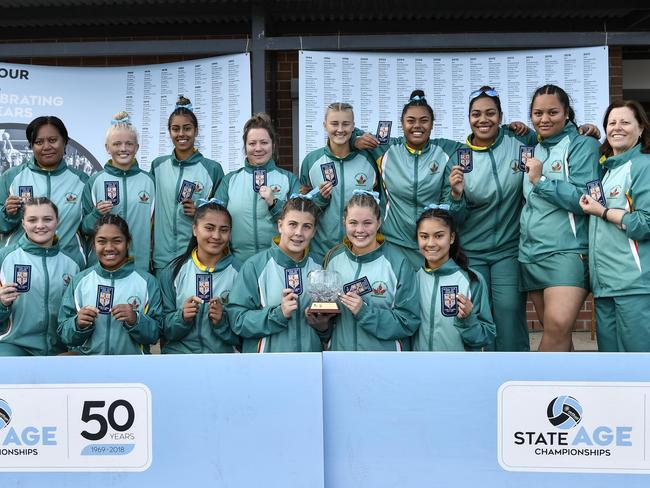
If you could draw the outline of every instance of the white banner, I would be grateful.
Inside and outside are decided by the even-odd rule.
[[[108,158],[104,145],[106,131],[114,114],[125,109],[140,134],[140,147],[137,157],[141,166],[148,170],[151,162],[156,156],[170,154],[173,147],[167,131],[168,117],[173,110],[179,93],[191,100],[199,123],[197,146],[204,155],[221,163],[226,173],[242,166],[244,158],[241,139],[242,129],[251,112],[250,63],[249,53],[175,63],[141,66],[97,68],[74,68],[8,64],[0,63],[0,173],[31,156],[25,137],[24,127],[34,118],[41,115],[56,115],[63,120],[73,141],[68,147],[66,159],[69,164],[90,174],[102,166]]]
[[[393,121],[393,137],[403,135],[399,116],[413,89],[422,89],[434,111],[435,119],[432,136],[464,141],[470,131],[467,119],[469,94],[483,85],[493,86],[499,91],[505,122],[518,120],[529,123],[529,104],[535,89],[547,83],[557,84],[571,96],[578,123],[588,122],[599,125],[609,101],[608,48],[604,46],[591,48],[468,53],[364,53],[342,52],[301,52],[299,58],[299,97],[300,161],[312,150],[324,145],[326,138],[323,123],[325,108],[332,102],[350,102],[355,110],[355,126],[375,134],[379,121]]]

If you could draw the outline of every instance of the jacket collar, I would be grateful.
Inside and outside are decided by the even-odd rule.
[[[544,139],[540,139],[538,134],[538,139],[541,145],[546,147],[555,145],[563,139],[568,135],[571,136],[578,135],[578,130],[572,122],[568,121],[562,131],[555,135]]]
[[[429,151],[431,146],[430,140],[426,142],[423,148],[421,149],[416,149],[409,146],[407,141],[405,137],[404,140],[404,146],[408,152],[412,155],[420,155]]]
[[[454,260],[450,258],[450,259],[441,266],[435,270],[427,268],[424,264],[422,268],[427,274],[443,276],[447,276],[453,274],[461,269]]]
[[[19,247],[29,254],[40,256],[53,256],[59,253],[60,250],[59,245],[59,240],[57,236],[55,236],[52,246],[48,248],[40,246],[31,241],[24,233],[20,238],[18,242]]]
[[[248,162],[248,159],[245,160],[245,165],[244,167],[246,172],[251,173],[254,171],[252,170],[263,169],[267,171],[267,172],[271,171],[276,168],[276,164],[274,160],[272,158],[263,165],[256,166],[252,165]]]
[[[178,160],[176,157],[175,151],[172,151],[171,158],[172,164],[177,166],[184,165],[190,165],[197,164],[203,157],[199,150],[197,148],[193,148],[193,152],[191,156],[185,160]]]
[[[339,161],[347,161],[352,159],[357,155],[357,151],[353,150],[351,150],[349,154],[345,157],[341,158],[337,156],[332,153],[329,144],[329,140],[324,148],[324,150],[325,154],[330,158]]]
[[[272,241],[272,244],[270,250],[271,255],[278,264],[286,268],[297,267],[303,268],[307,263],[309,259],[309,248],[305,249],[303,257],[300,261],[295,261],[281,250],[279,246],[280,236],[275,236]]]
[[[133,257],[128,257],[126,262],[119,268],[113,271],[110,271],[103,268],[98,261],[93,267],[98,275],[104,278],[109,279],[118,279],[126,277],[130,274],[135,270],[134,261]]]
[[[211,268],[201,263],[198,257],[198,248],[195,248],[191,254],[191,258],[194,264],[200,271],[204,272],[208,272],[212,273],[222,271],[228,267],[232,262],[234,258],[230,252],[229,248],[226,247],[225,254],[222,258],[218,260],[215,266]]]
[[[113,165],[112,160],[109,160],[104,167],[104,171],[109,174],[115,176],[131,176],[137,174],[141,172],[141,170],[136,159],[128,170],[123,170]]]
[[[602,164],[608,169],[613,169],[626,163],[630,160],[642,153],[641,152],[641,144],[639,143],[634,146],[626,151],[617,155],[613,155],[603,160],[601,164]]]
[[[474,151],[479,152],[484,152],[495,148],[502,142],[504,135],[504,130],[505,126],[501,125],[499,128],[496,139],[490,146],[484,147],[480,146],[476,146],[472,144],[473,137],[473,133],[468,135],[466,139],[466,145]]]
[[[376,238],[376,242],[380,245],[368,253],[363,255],[359,256],[353,253],[351,249],[352,247],[351,243],[347,237],[348,236],[344,237],[343,242],[345,249],[348,258],[356,262],[363,263],[371,262],[375,260],[379,257],[383,255],[384,251],[383,246],[385,240],[383,234],[377,232]]]
[[[27,165],[32,171],[43,174],[57,175],[65,172],[68,168],[66,163],[64,159],[61,160],[56,167],[50,170],[42,168],[38,165],[33,157],[27,162]]]

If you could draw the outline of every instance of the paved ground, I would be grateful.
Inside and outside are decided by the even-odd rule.
[[[573,332],[574,349],[579,352],[597,351],[597,344],[595,339],[591,341],[591,334],[587,331],[582,331],[578,332]],[[536,331],[530,333],[530,337],[531,351],[536,351],[542,336],[542,330]]]

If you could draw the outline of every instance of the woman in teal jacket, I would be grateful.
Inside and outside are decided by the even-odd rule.
[[[131,239],[127,223],[119,215],[105,214],[98,219],[95,230],[93,244],[99,263],[74,276],[64,295],[58,319],[58,332],[63,342],[77,353],[87,355],[107,355],[142,354],[145,346],[153,344],[158,340],[162,305],[158,281],[147,272],[135,270],[133,259],[128,256],[128,249]]]
[[[91,236],[98,218],[108,213],[119,215],[126,221],[130,228],[139,230],[133,235],[131,251],[137,270],[150,271],[151,245],[151,232],[155,198],[155,185],[151,175],[141,170],[135,157],[139,146],[137,132],[129,120],[129,115],[125,112],[120,112],[115,115],[107,132],[105,146],[111,158],[100,172],[94,174],[85,185],[82,198],[83,212],[82,230],[85,235]],[[89,254],[89,264],[96,264],[97,258],[92,250]]]
[[[380,190],[380,183],[375,162],[366,151],[351,150],[349,142],[354,128],[354,113],[351,105],[337,102],[329,105],[326,111],[324,125],[328,138],[326,146],[310,152],[303,161],[300,170],[300,182],[304,189],[319,188],[319,193],[314,197],[314,201],[321,210],[316,235],[312,241],[311,252],[320,262],[327,252],[344,238],[344,231],[341,225],[344,207],[355,189]]]
[[[650,235],[650,123],[644,109],[637,101],[620,101],[611,103],[604,116],[604,123],[607,139],[601,147],[602,161],[605,171],[601,187],[591,185],[587,194],[581,197],[580,204],[585,213],[589,215],[589,262],[591,285],[595,299],[598,343],[599,350],[604,352],[621,351],[650,352]]]
[[[277,155],[277,136],[271,120],[267,114],[259,113],[253,115],[244,126],[243,139],[246,158],[244,167],[227,175],[217,190],[216,198],[223,201],[236,223],[232,231],[232,249],[235,257],[242,263],[251,256],[269,247],[277,228],[277,221],[289,196],[299,191],[299,183],[294,174],[278,167],[276,163]]]
[[[570,351],[572,347],[571,334],[579,311],[588,292],[588,220],[579,204],[580,196],[585,193],[588,182],[598,179],[598,142],[593,138],[580,135],[574,120],[575,116],[565,91],[554,85],[546,85],[537,89],[531,103],[531,119],[540,140],[534,150],[534,157],[526,157],[525,166],[528,174],[523,181],[523,191],[526,202],[521,213],[520,228],[519,260],[521,264],[521,285],[523,291],[528,291],[540,321],[544,327],[544,333],[539,347],[540,351]]]
[[[62,296],[72,277],[79,272],[82,261],[77,262],[61,250],[55,233],[58,222],[58,208],[44,196],[25,201],[22,224],[25,234],[17,241],[0,251],[0,356],[55,355],[66,351],[57,334],[57,318]]]
[[[156,158],[151,164],[151,174],[155,181],[155,191],[156,211],[154,215],[154,235],[153,266],[156,273],[166,266],[169,262],[184,251],[192,234],[192,220],[195,210],[195,202],[200,198],[206,199],[212,197],[224,174],[220,164],[203,156],[195,146],[195,142],[199,129],[197,120],[190,101],[181,95],[174,110],[168,119],[168,131],[174,146],[173,154]]]
[[[83,172],[68,167],[64,159],[65,148],[69,140],[67,129],[61,120],[54,116],[41,116],[31,121],[26,130],[26,137],[33,154],[32,159],[5,172],[0,179],[0,202],[5,202],[0,214],[0,231],[4,245],[19,240],[25,231],[20,227],[22,203],[34,197],[45,196],[57,206],[59,214],[59,223],[57,229],[59,240],[59,247],[68,254],[74,256],[75,260],[82,259],[84,255],[81,239],[78,233],[82,217],[81,193],[88,178]]]
[[[460,240],[456,230],[454,220],[448,211],[449,205],[434,205],[427,206],[417,222],[417,241],[425,263],[417,273],[420,295],[420,310],[421,324],[412,341],[414,351],[452,351],[477,350],[492,344],[495,336],[495,327],[490,309],[489,290],[481,275],[468,267],[468,260],[460,246]]]
[[[243,264],[233,286],[226,308],[233,331],[243,338],[242,352],[320,352],[322,348],[321,342],[327,338],[327,319],[322,320],[306,312],[310,299],[308,274],[322,268],[309,254],[308,247],[315,233],[317,223],[318,207],[304,195],[292,195],[284,205],[277,224],[279,235],[272,240],[271,247],[253,256]]]
[[[160,277],[163,303],[163,334],[166,340],[161,353],[223,353],[234,352],[240,341],[237,335],[233,333],[227,313],[224,309],[239,269],[239,264],[229,251],[229,244],[232,222],[230,214],[217,199],[198,200],[193,225],[193,235],[184,254],[173,260]]]
[[[336,318],[329,347],[330,350],[365,351],[401,351],[410,349],[409,339],[419,327],[419,299],[414,271],[405,256],[385,242],[383,236],[378,233],[381,222],[378,195],[357,189],[343,211],[346,236],[342,244],[332,249],[325,258],[324,266],[341,274],[344,292],[340,295],[341,314]]]

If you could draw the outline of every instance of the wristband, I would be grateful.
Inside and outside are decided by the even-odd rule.
[[[605,208],[605,209],[602,214],[601,217],[605,222],[608,222],[607,215],[609,208]]]

